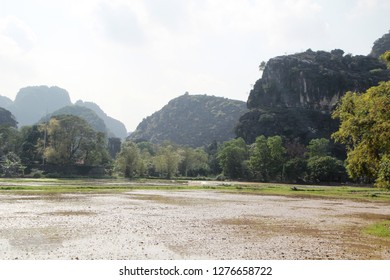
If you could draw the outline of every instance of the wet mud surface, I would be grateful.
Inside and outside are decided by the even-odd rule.
[[[361,202],[342,200],[299,198],[226,193],[210,191],[173,191],[139,190],[123,193],[95,194],[88,193],[76,194],[0,194],[0,259],[88,259],[254,259],[390,259],[390,240],[367,235],[361,231],[369,224],[390,219],[390,205],[385,203]]]

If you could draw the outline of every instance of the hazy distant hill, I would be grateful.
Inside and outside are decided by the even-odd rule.
[[[104,122],[110,133],[111,133],[117,137],[122,138],[126,138],[127,136],[127,131],[125,125],[121,122],[109,116],[96,104],[92,102],[83,102],[82,100],[78,100],[75,104],[75,105],[82,106],[86,107],[94,111]]]
[[[247,112],[246,106],[245,102],[219,97],[203,95],[190,95],[187,93],[172,100],[160,110],[143,120],[129,138],[136,141],[146,140],[156,143],[161,143],[165,141],[170,141],[182,145],[187,145],[195,147],[206,145],[214,141],[221,142],[235,138],[234,128],[237,123],[240,116]]]
[[[27,87],[20,89],[16,96],[13,106],[10,108],[19,123],[19,126],[30,125],[35,123],[48,113],[52,112],[58,109],[72,104],[69,95],[67,91],[59,87],[37,86],[32,87]]]
[[[13,101],[7,97],[3,96],[0,95],[0,107],[4,108],[9,110],[13,105]]]
[[[70,105],[57,110],[52,113],[49,114],[40,120],[40,122],[48,121],[51,117],[55,116],[64,115],[72,115],[80,117],[87,121],[91,126],[93,128],[97,131],[102,132],[108,134],[108,130],[103,120],[91,109],[87,108],[83,106],[74,105]]]
[[[85,110],[72,108],[72,103],[70,99],[69,94],[66,90],[55,86],[54,87],[42,86],[33,86],[20,89],[14,101],[4,96],[0,96],[0,106],[10,111],[15,117],[20,127],[37,123],[48,114],[49,115],[58,110],[65,107],[61,112],[67,111],[69,114],[71,110],[75,115],[88,117],[92,125],[100,131],[105,131],[109,137],[118,137],[123,138],[127,137],[127,132],[123,123],[107,115],[96,103],[79,101],[75,104],[89,109]],[[90,111],[95,113],[93,117]],[[54,114],[58,115],[58,111]],[[96,121],[92,120],[96,117]]]

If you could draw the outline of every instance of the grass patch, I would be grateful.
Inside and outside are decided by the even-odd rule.
[[[187,181],[164,180],[160,180],[145,179],[133,181],[118,179],[0,179],[0,192],[18,192],[29,193],[33,192],[46,193],[113,192],[120,192],[143,189],[160,190],[204,190],[243,193],[262,195],[277,195],[293,197],[324,198],[390,202],[390,191],[385,189],[372,188],[368,187],[335,186],[309,186],[285,184],[265,183],[222,182],[205,181],[200,184],[192,184]]]
[[[364,232],[368,234],[378,236],[378,237],[389,238],[390,240],[390,220],[386,221],[384,221],[373,224],[369,226],[364,229]]]

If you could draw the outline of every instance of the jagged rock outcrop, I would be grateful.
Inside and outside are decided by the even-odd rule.
[[[0,106],[6,108],[12,112],[19,124],[19,126],[31,125],[39,121],[45,115],[58,109],[72,104],[68,92],[61,88],[54,86],[55,87],[41,86],[33,86],[20,89],[16,96],[15,100],[13,101],[6,97],[2,96],[0,99]]]
[[[383,81],[390,79],[390,72],[383,63],[376,58],[367,56],[357,56],[345,55],[342,50],[337,49],[331,52],[319,51],[315,52],[311,50],[293,55],[281,56],[269,60],[265,67],[262,78],[257,81],[250,93],[247,104],[250,111],[241,117],[236,130],[237,136],[242,137],[249,143],[254,142],[256,137],[262,134],[267,136],[276,135],[281,135],[291,139],[299,138],[301,142],[307,144],[312,138],[328,137],[337,129],[338,125],[337,121],[331,119],[331,112],[338,101],[347,91],[354,91],[361,92]]]
[[[378,58],[385,52],[390,50],[390,30],[388,33],[384,35],[380,38],[375,41],[371,52],[370,52],[369,56],[373,57]]]
[[[106,128],[107,126],[109,136],[112,137],[126,138],[127,136],[127,131],[125,125],[121,122],[109,116],[96,104],[92,102],[85,102],[81,100],[79,100],[74,104],[79,106],[83,106],[92,110],[104,121]]]
[[[146,140],[155,143],[162,143],[165,141],[170,141],[177,144],[198,147],[210,144],[214,141],[221,142],[234,138],[234,128],[237,123],[240,116],[247,112],[245,102],[219,97],[203,95],[190,95],[187,93],[172,100],[160,110],[143,120],[129,137],[131,140],[138,141]]]

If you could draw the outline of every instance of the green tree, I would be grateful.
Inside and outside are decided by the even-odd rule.
[[[111,162],[110,155],[109,156],[108,145],[106,135],[102,132],[98,132],[94,131],[95,136],[94,138],[89,140],[90,141],[84,141],[81,148],[85,151],[84,153],[85,155],[83,160],[85,164],[92,165],[106,164],[110,162]]]
[[[387,63],[388,68],[390,69],[390,49],[389,51],[387,51],[383,54],[379,57],[383,60],[383,61]]]
[[[2,173],[5,177],[17,177],[21,175],[23,175],[25,167],[21,164],[21,160],[20,159],[15,153],[11,152],[10,152],[6,155],[4,155],[1,159],[1,163],[0,165]]]
[[[262,61],[259,66],[259,71],[264,71],[266,64],[266,62],[264,61]]]
[[[217,157],[220,146],[216,141],[213,141],[212,143],[205,147],[205,150],[208,156],[208,166],[211,174],[216,175],[220,174],[222,171],[219,161]]]
[[[39,129],[39,125],[35,125],[31,126],[23,126],[20,130],[21,137],[22,141],[21,148],[20,157],[23,163],[23,164],[27,164],[42,163],[43,150],[39,148],[39,141],[44,138],[44,132]]]
[[[306,176],[307,170],[307,160],[301,157],[296,157],[291,159],[290,159],[285,163],[284,168],[284,180],[291,182],[303,182]]]
[[[284,156],[286,151],[282,144],[282,138],[279,136],[275,136],[267,138],[263,135],[256,137],[256,141],[253,147],[249,162],[250,168],[256,179],[263,181],[267,181],[273,179],[281,180],[283,171],[284,160]]]
[[[86,163],[95,164],[99,163],[92,159],[100,158],[96,155],[100,153],[106,153],[101,150],[106,148],[103,144],[102,135],[96,133],[86,121],[76,116],[67,115],[58,116],[52,117],[47,124],[40,124],[40,130],[47,135],[45,144],[45,139],[41,139],[40,143],[40,147],[44,148],[44,156],[47,160],[47,162],[60,165],[69,165],[77,163]]]
[[[330,149],[329,144],[330,144],[329,140],[324,138],[319,138],[321,139],[312,139],[309,143],[308,148],[307,146],[308,151],[307,153],[309,157],[321,157],[328,156],[330,153]]]
[[[270,152],[267,145],[267,139],[263,134],[257,137],[255,142],[251,150],[251,155],[249,161],[249,165],[253,175],[254,175],[255,179],[263,181],[268,181],[270,176],[270,172],[269,168],[270,164]]]
[[[177,151],[177,150],[172,144],[166,143],[161,147],[159,148],[155,157],[154,158],[154,162],[156,169],[161,177],[164,177],[168,179],[172,178],[173,176],[177,174],[178,170],[179,163],[181,159],[181,157]]]
[[[209,169],[208,164],[208,155],[204,150],[200,148],[196,149],[189,147],[185,147],[178,150],[181,157],[181,160],[179,164],[179,169],[181,174],[186,177],[189,176],[196,176],[202,173],[202,174],[207,173]]]
[[[139,169],[141,162],[139,149],[135,143],[130,141],[127,141],[122,144],[121,150],[118,154],[115,163],[115,171],[121,174],[127,178],[133,178],[139,173]]]
[[[282,140],[281,136],[272,136],[267,139],[267,145],[270,152],[270,160],[271,162],[270,167],[270,171],[271,177],[282,181],[283,167],[285,161],[285,157],[286,150],[283,146]]]
[[[140,152],[140,161],[139,174],[141,177],[146,176],[157,176],[160,174],[156,174],[156,168],[154,160],[154,156],[156,155],[156,151],[157,149],[156,145],[149,142],[144,141],[142,142],[137,143],[137,147],[139,148]]]
[[[217,159],[218,159],[223,171],[224,175],[231,179],[237,179],[241,178],[246,177],[246,168],[245,162],[248,158],[248,150],[247,146],[242,138],[238,138],[224,143],[219,151],[217,155]]]
[[[340,119],[341,124],[339,130],[332,135],[335,140],[347,146],[347,170],[350,177],[354,179],[362,179],[366,181],[375,181],[378,186],[390,188],[390,183],[387,165],[390,152],[390,80],[369,89],[363,94],[348,92],[341,100],[341,102],[333,114],[334,117]]]
[[[9,152],[13,152],[17,154],[19,153],[20,143],[20,135],[19,131],[15,128],[11,126],[7,125],[1,125],[0,128],[0,156],[2,156],[8,154]]]
[[[309,158],[307,164],[308,169],[309,173],[309,180],[314,183],[323,182],[338,182],[342,181],[345,176],[345,169],[343,163],[335,158],[330,156],[324,156],[320,157],[316,156],[315,157]]]

